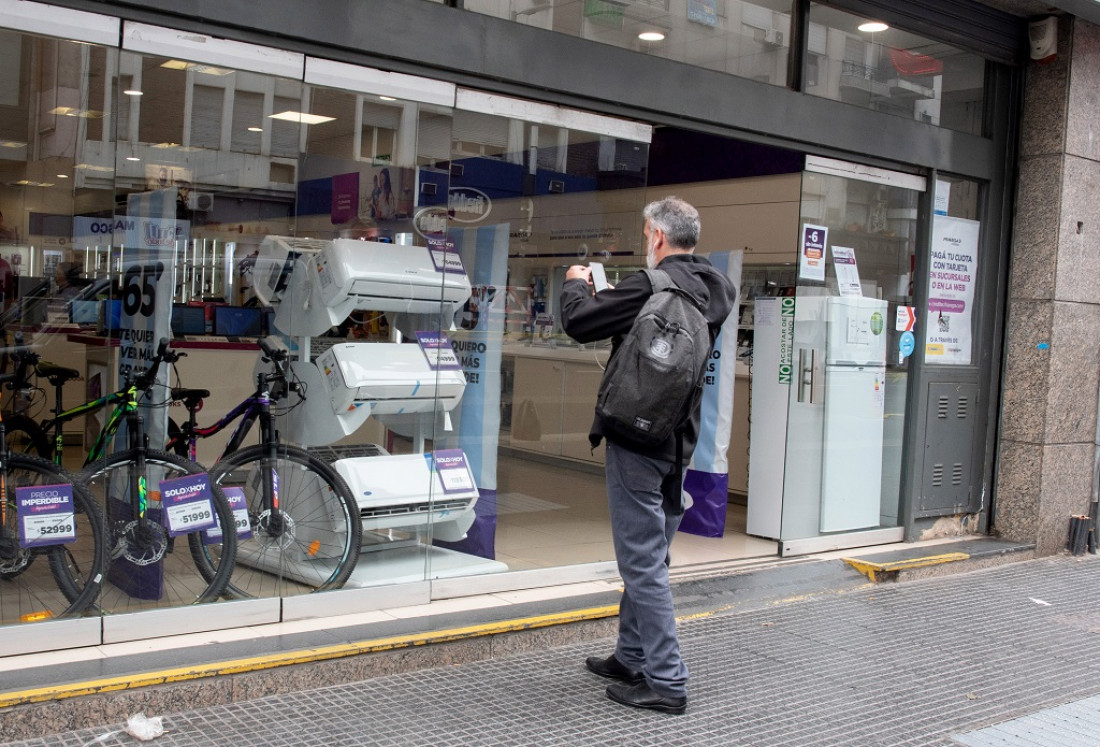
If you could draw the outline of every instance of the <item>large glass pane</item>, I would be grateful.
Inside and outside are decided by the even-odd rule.
[[[19,340],[41,358],[82,377],[86,374],[86,347],[69,337],[96,320],[98,286],[91,286],[84,271],[82,247],[74,246],[74,235],[85,213],[110,212],[114,202],[115,149],[113,131],[116,90],[111,82],[118,68],[118,51],[95,45],[0,30],[0,56],[5,74],[0,82],[0,320],[4,341],[0,364],[5,374],[13,373],[13,344]],[[92,528],[78,511],[74,541],[67,546],[66,574],[55,577],[47,551],[32,548],[19,530],[33,527],[25,510],[16,518],[16,486],[22,484],[14,472],[7,476],[2,547],[0,551],[0,615],[5,623],[46,618],[65,609],[60,600],[75,601],[77,588],[83,589],[90,557],[80,548],[91,545]],[[46,437],[33,424],[50,416],[56,401],[52,384],[31,377],[20,386],[5,385],[1,400],[9,448],[47,453],[57,434],[67,445],[82,438],[83,420],[65,423]],[[71,377],[59,390],[65,408],[85,400],[84,381]],[[70,448],[78,459],[79,445]]]
[[[785,85],[790,34],[791,3],[787,0],[686,0],[636,0],[632,2],[611,0],[465,0],[463,7],[468,10],[507,19],[524,24],[777,85]]]
[[[792,320],[789,354],[790,374],[783,388],[788,411],[781,539],[810,538],[825,534],[897,526],[908,363],[914,349],[912,297],[918,190],[882,181],[863,181],[808,171],[803,177],[800,235],[800,262],[789,278],[793,285],[779,290],[770,314]],[[757,299],[756,310],[759,330],[763,299]]]
[[[808,93],[973,134],[981,134],[985,73],[985,61],[979,56],[939,42],[814,2],[811,6],[804,74],[804,90]]]
[[[450,178],[453,219],[451,234],[473,282],[473,298],[459,321],[454,340],[469,381],[456,431],[459,442],[476,443],[492,469],[485,474],[478,523],[459,548],[497,559],[510,571],[613,560],[602,470],[603,446],[593,451],[587,441],[597,389],[610,348],[610,340],[579,347],[562,332],[558,298],[567,266],[580,262],[603,261],[611,284],[642,266],[640,231],[649,144],[589,131],[459,110],[455,113]],[[483,430],[469,430],[479,420]]]

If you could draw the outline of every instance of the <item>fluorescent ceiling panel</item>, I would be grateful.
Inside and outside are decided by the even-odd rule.
[[[156,56],[197,62],[239,70],[244,70],[300,80],[304,69],[304,55],[274,48],[212,37],[202,34],[182,31],[126,21],[123,31],[123,49]]]

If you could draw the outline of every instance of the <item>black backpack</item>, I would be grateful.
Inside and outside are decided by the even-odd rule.
[[[703,380],[713,344],[709,327],[696,299],[678,287],[664,270],[646,271],[654,291],[643,307],[605,369],[598,392],[596,411],[605,434],[618,435],[618,440],[644,447],[657,446],[684,425],[702,392]]]

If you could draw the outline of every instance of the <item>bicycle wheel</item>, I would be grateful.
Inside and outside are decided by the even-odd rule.
[[[72,475],[48,461],[32,456],[11,454],[8,459],[0,529],[0,624],[32,621],[79,615],[93,603],[98,595],[105,575],[107,563],[107,537],[103,517],[92,496]],[[21,540],[17,502],[19,497],[34,500],[37,506],[49,505],[48,501],[58,493],[47,485],[72,487],[72,512],[64,511],[51,517],[49,512],[41,511],[24,527],[23,540],[29,540],[32,534],[42,541],[59,532],[70,537],[62,543],[25,547]],[[39,496],[17,493],[17,488],[46,488]],[[33,563],[40,556],[45,556],[45,562]]]
[[[105,513],[109,539],[109,565],[98,605],[104,614],[173,607],[214,601],[221,597],[230,579],[237,544],[235,533],[215,539],[206,530],[183,530],[171,537],[168,528],[168,516],[160,500],[160,482],[205,473],[204,469],[196,463],[159,450],[147,450],[145,477],[148,493],[148,505],[144,519],[135,516],[130,499],[131,486],[139,476],[136,455],[132,450],[123,450],[89,465],[79,475]],[[209,480],[214,515],[220,527],[232,526],[234,522],[232,511],[222,490]],[[207,542],[224,562],[214,567],[196,564],[195,558]]]
[[[3,423],[6,435],[6,443],[10,451],[15,454],[31,454],[39,456],[47,460],[51,460],[53,456],[53,445],[38,423],[28,416],[19,414],[12,414],[4,417]]]
[[[330,466],[298,447],[280,446],[273,464],[267,457],[265,446],[259,445],[243,449],[219,461],[211,470],[211,479],[229,493],[237,492],[247,507],[248,523],[238,541],[237,560],[228,593],[242,597],[286,596],[340,588],[344,585],[357,563],[362,541],[362,527],[358,507],[345,481]],[[270,502],[265,501],[262,476],[269,470],[277,480],[279,510],[277,514],[270,510]]]

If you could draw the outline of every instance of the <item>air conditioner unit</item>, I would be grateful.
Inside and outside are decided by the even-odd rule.
[[[197,211],[210,211],[213,207],[214,197],[213,193],[199,192],[192,192],[188,194],[188,208]]]
[[[766,29],[764,32],[763,41],[768,44],[778,46],[784,45],[784,32],[776,29]]]

